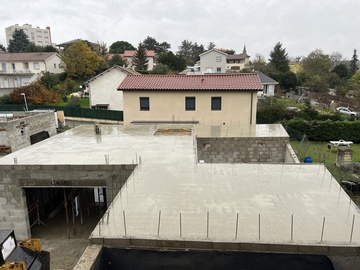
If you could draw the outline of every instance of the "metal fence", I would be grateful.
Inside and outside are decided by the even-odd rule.
[[[52,106],[46,105],[29,105],[28,107],[29,111],[34,110],[47,110],[64,111],[65,116],[71,117],[88,118],[101,119],[110,120],[123,121],[123,111],[103,110],[86,108],[70,107]],[[9,112],[14,111],[24,111],[25,109],[24,105],[18,105],[0,104],[0,111],[5,111]]]

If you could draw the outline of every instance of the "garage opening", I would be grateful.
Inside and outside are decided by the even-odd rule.
[[[68,238],[80,238],[87,239],[94,228],[107,209],[106,200],[106,188],[101,187],[89,188],[76,188],[25,188],[31,233],[32,237],[55,239]]]

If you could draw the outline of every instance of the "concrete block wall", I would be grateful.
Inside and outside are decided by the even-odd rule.
[[[289,143],[289,138],[279,137],[280,138],[272,137],[267,137],[245,138],[238,137],[236,138],[197,138],[197,145],[198,161],[202,160],[206,163],[250,163],[254,162],[271,163],[281,163],[285,162],[286,152],[286,144]]]
[[[13,152],[31,145],[30,136],[43,131],[47,131],[51,137],[52,136],[57,134],[54,112],[44,112],[40,113],[30,112],[22,112],[21,118],[13,120],[0,123],[0,127],[5,130],[0,132],[0,144],[3,145],[10,146],[12,151]],[[16,117],[15,113],[14,115],[15,119]]]
[[[136,165],[0,165],[0,229],[13,229],[18,240],[23,240],[31,237],[25,190],[25,188],[37,188],[35,187],[49,188],[106,187],[106,191],[107,205],[109,206],[119,191],[133,171]]]

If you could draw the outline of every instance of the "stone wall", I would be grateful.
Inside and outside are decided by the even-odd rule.
[[[289,143],[289,138],[283,137],[275,138],[277,137],[263,137],[249,138],[235,137],[233,138],[225,137],[219,138],[197,138],[197,146],[198,160],[207,163],[250,163],[254,162],[271,163],[281,163],[285,162],[286,152],[286,144]]]
[[[11,151],[13,152],[31,145],[30,136],[38,133],[42,131],[47,131],[51,137],[52,136],[57,134],[54,112],[14,112],[14,118],[7,121],[0,122],[0,145],[11,147]]]
[[[37,187],[48,188],[101,187],[106,187],[106,193],[107,205],[109,206],[121,188],[132,173],[136,165],[0,165],[0,229],[13,229],[18,240],[23,240],[31,237],[25,190],[28,187],[35,188]]]

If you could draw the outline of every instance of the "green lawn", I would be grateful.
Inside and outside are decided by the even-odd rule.
[[[326,167],[330,172],[339,182],[343,180],[351,180],[360,181],[352,172],[344,171],[335,166],[337,151],[337,147],[333,147],[331,151],[328,148],[329,142],[314,142],[310,141],[301,143],[297,141],[290,141],[291,145],[293,149],[296,153],[301,162],[303,162],[304,158],[308,156],[312,158],[313,163],[324,163]],[[360,162],[360,144],[352,144],[349,148],[353,150],[353,162]],[[349,193],[353,200],[358,204],[360,204],[360,196],[355,196]]]

